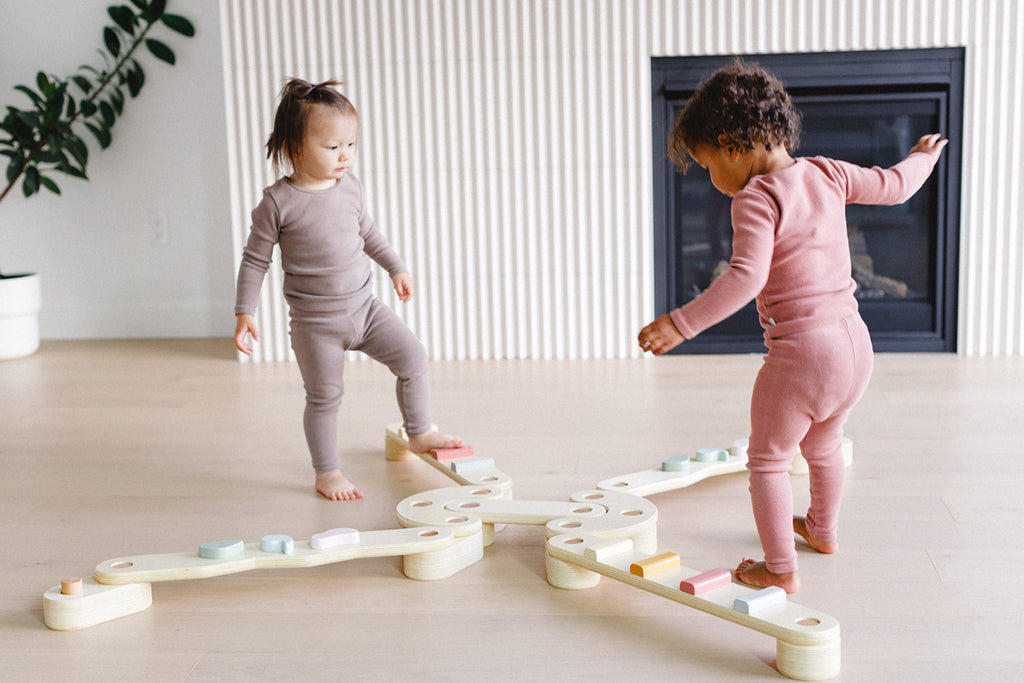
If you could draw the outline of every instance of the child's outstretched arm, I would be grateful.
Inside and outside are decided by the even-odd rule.
[[[259,341],[259,334],[255,319],[251,314],[239,314],[236,316],[235,345],[238,350],[248,355],[253,354],[253,348],[246,340],[246,335],[250,333],[254,341]]]
[[[414,289],[413,285],[413,281],[410,274],[404,272],[395,274],[392,278],[394,288],[400,300],[404,303],[408,302],[412,298]]]
[[[948,142],[948,139],[942,139],[940,133],[926,135],[921,137],[908,153],[908,155],[914,153],[925,153],[932,157],[933,164],[937,161],[943,149]]]

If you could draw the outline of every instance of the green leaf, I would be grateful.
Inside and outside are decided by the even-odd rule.
[[[151,0],[146,10],[143,14],[144,19],[152,23],[161,17],[164,13],[166,9],[166,0]]]
[[[103,149],[107,148],[111,143],[111,135],[108,129],[90,122],[86,122],[86,126],[93,134]]]
[[[109,100],[115,111],[118,116],[123,114],[124,96],[119,87],[113,87]]]
[[[140,10],[146,10],[148,6],[147,0],[131,0],[132,4],[133,4]]]
[[[25,165],[25,160],[19,157],[13,160],[8,166],[6,173],[8,182],[13,182],[21,173]]]
[[[136,15],[126,6],[112,6],[108,7],[108,13],[118,26],[130,35],[134,34]]]
[[[120,40],[115,30],[110,27],[104,27],[104,42],[109,52],[115,57],[119,55],[121,47]]]
[[[27,197],[32,195],[39,191],[40,179],[40,175],[37,167],[33,166],[30,166],[25,169],[25,174],[22,187],[24,196]]]
[[[77,136],[69,133],[65,138],[64,147],[82,168],[86,166],[88,159],[88,149],[84,142]]]
[[[76,75],[72,77],[73,82],[83,91],[83,93],[87,94],[91,91],[93,86],[89,79],[80,75]]]
[[[59,188],[53,180],[49,178],[44,176],[40,176],[39,180],[41,184],[55,194],[60,195],[61,193]]]
[[[172,30],[187,37],[191,37],[195,35],[195,29],[192,23],[187,19],[179,15],[171,14],[164,14],[161,18],[162,23]]]
[[[126,74],[126,84],[129,90],[131,97],[134,98],[138,95],[142,87],[142,83],[136,71],[130,69]]]
[[[175,65],[175,56],[172,50],[165,44],[155,39],[149,38],[146,41],[146,46],[155,57],[171,65]]]
[[[45,95],[47,91],[50,87],[50,82],[47,76],[43,71],[39,71],[36,78],[37,86],[41,92]]]
[[[91,100],[86,100],[81,103],[81,107],[80,107],[82,115],[87,118],[91,117],[97,112],[97,107],[95,103]]]
[[[107,101],[101,101],[99,104],[100,113],[103,123],[106,128],[112,127],[116,119],[116,116],[112,107]]]
[[[47,120],[53,121],[59,118],[64,108],[65,101],[63,87],[55,91],[47,104],[45,115]]]

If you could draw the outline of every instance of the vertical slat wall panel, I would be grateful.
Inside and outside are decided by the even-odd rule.
[[[635,356],[634,334],[653,314],[650,101],[650,56],[905,48],[962,45],[968,46],[959,312],[959,352],[970,355],[1024,355],[1024,245],[1019,233],[1024,213],[1020,197],[1024,141],[1015,119],[1022,107],[1024,7],[1011,0],[548,0],[221,0],[235,259],[236,265],[261,188],[273,181],[262,152],[278,90],[287,75],[342,79],[363,120],[357,172],[367,189],[371,211],[410,266],[418,288],[412,303],[398,304],[383,273],[377,273],[377,293],[409,322],[435,359],[516,358],[609,358]],[[274,267],[265,284],[258,313],[264,336],[259,359],[289,359],[286,307],[280,295],[281,275]]]
[[[222,0],[226,92],[231,159],[233,229],[236,266],[248,231],[249,212],[272,177],[262,154],[278,89],[288,75],[317,80],[334,76],[347,82],[343,90],[361,112],[362,130],[356,172],[366,187],[371,213],[409,264],[417,286],[415,299],[405,306],[394,299],[387,276],[378,271],[375,291],[407,320],[436,359],[625,357],[635,354],[633,339],[651,309],[649,75],[644,4],[613,0],[423,0]],[[281,276],[275,264],[262,292],[258,315],[263,334],[259,359],[288,359],[287,312],[280,294]]]

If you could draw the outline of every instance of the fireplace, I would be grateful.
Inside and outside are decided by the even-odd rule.
[[[955,350],[960,171],[964,50],[960,48],[801,54],[743,55],[745,60],[758,62],[782,78],[803,116],[803,132],[796,156],[824,155],[868,166],[890,166],[901,159],[921,134],[940,131],[950,141],[935,171],[921,190],[905,204],[892,207],[848,205],[847,216],[853,271],[861,313],[870,328],[875,351],[951,352]],[[678,307],[695,298],[729,262],[730,250],[729,198],[715,191],[706,172],[694,165],[684,174],[676,170],[666,157],[666,136],[675,117],[699,82],[732,56],[653,58],[652,66],[654,162],[655,302],[658,315]],[[735,353],[764,351],[762,333],[752,301],[743,310],[677,348],[676,353]]]

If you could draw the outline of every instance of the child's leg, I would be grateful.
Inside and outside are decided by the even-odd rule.
[[[415,452],[425,452],[434,448],[457,447],[463,445],[460,438],[431,431],[430,397],[427,353],[422,343],[396,314],[387,306],[374,297],[367,312],[361,340],[351,348],[360,350],[388,367],[396,377],[396,395],[411,450]]]
[[[811,417],[806,404],[807,384],[803,377],[798,348],[784,343],[774,345],[756,379],[751,400],[751,432],[748,448],[749,487],[753,513],[764,553],[766,569],[777,574],[794,573],[797,568],[797,556],[793,534],[793,509],[789,470],[800,441],[810,427]]]
[[[341,473],[337,449],[337,413],[344,392],[343,377],[345,348],[351,335],[352,325],[348,315],[341,313],[310,315],[293,313],[291,324],[291,342],[304,383],[306,400],[303,423],[307,443],[316,475],[315,488],[330,500],[347,500],[362,497],[362,493]]]
[[[795,529],[813,547],[822,552],[835,552],[837,548],[837,535],[838,519],[845,479],[845,464],[842,457],[842,442],[843,428],[851,411],[865,391],[872,371],[873,355],[869,332],[861,319],[857,317],[843,322],[834,348],[846,350],[849,354],[845,363],[846,372],[841,374],[837,371],[836,378],[841,390],[832,415],[812,425],[800,447],[808,464],[810,492],[810,504],[805,520],[795,519]]]

